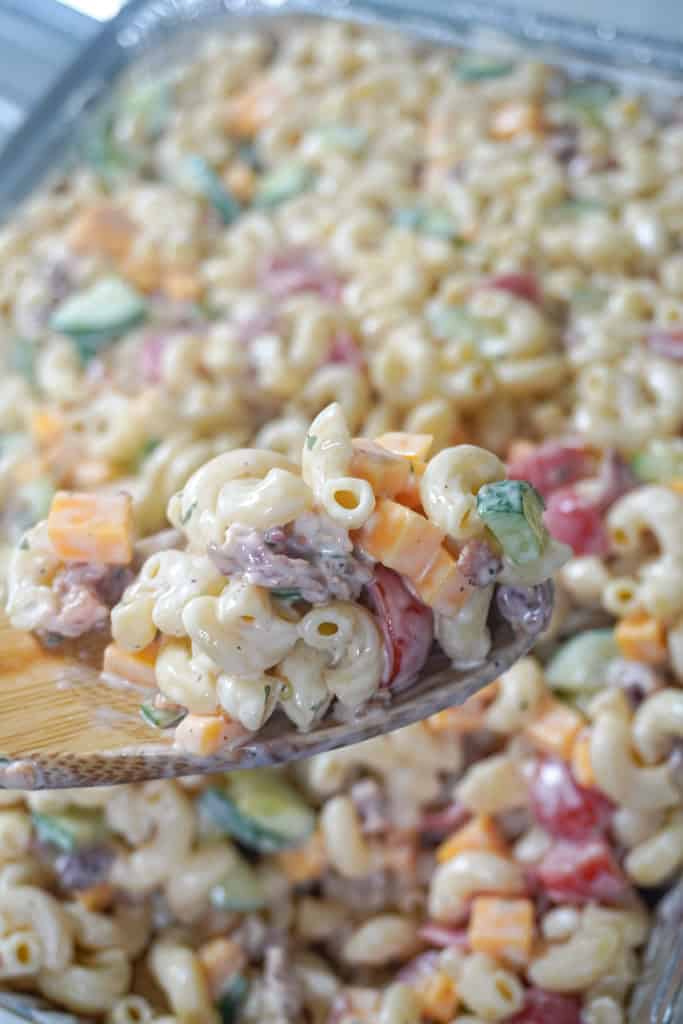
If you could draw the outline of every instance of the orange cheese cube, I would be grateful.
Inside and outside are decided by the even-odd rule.
[[[411,460],[411,472],[406,486],[394,496],[397,502],[424,515],[421,492],[421,480],[427,464],[419,459]]]
[[[128,494],[99,495],[92,493],[58,491],[53,498],[48,517],[48,535],[58,556],[67,561],[101,562],[107,564],[126,564],[131,561],[133,550],[133,531],[132,500]]]
[[[577,735],[572,748],[570,764],[573,776],[580,785],[587,787],[592,787],[596,785],[596,780],[593,769],[590,751],[590,728],[583,728]]]
[[[674,491],[679,494],[683,495],[683,479],[673,479],[667,482],[667,486]]]
[[[635,613],[621,620],[615,628],[615,639],[621,653],[625,658],[646,663],[652,665],[657,665],[665,663],[668,657],[667,638],[666,629],[660,621],[644,613]]]
[[[213,1000],[217,1000],[225,991],[234,975],[241,972],[247,964],[247,959],[246,955],[239,944],[225,937],[217,937],[203,944],[197,951],[197,955],[207,980],[210,993]]]
[[[136,225],[125,212],[111,203],[104,202],[87,208],[77,217],[70,231],[70,242],[77,252],[102,254],[115,261],[123,260],[130,250],[136,230]]]
[[[421,579],[439,552],[444,534],[425,517],[387,498],[379,498],[373,514],[360,530],[355,533],[355,542],[371,557],[415,582]]]
[[[275,114],[282,100],[282,96],[275,82],[268,78],[264,77],[253,80],[247,88],[230,102],[227,111],[227,125],[230,131],[241,137],[250,138],[257,134]]]
[[[31,432],[37,444],[44,447],[60,439],[65,429],[65,422],[61,413],[44,408],[37,408],[31,415]]]
[[[542,701],[539,715],[524,728],[524,733],[534,746],[546,753],[566,760],[570,759],[575,740],[584,722],[582,716],[572,708],[558,700],[549,696]]]
[[[199,756],[210,756],[218,752],[221,747],[232,741],[248,735],[248,731],[239,723],[220,714],[206,715],[188,714],[178,726],[175,731],[175,742],[180,749]]]
[[[123,649],[114,643],[110,643],[105,649],[103,659],[103,671],[141,685],[156,686],[155,665],[159,648],[156,642],[139,651],[131,651]]]
[[[20,670],[22,666],[40,656],[42,651],[40,645],[32,633],[3,627],[2,632],[2,641],[0,645],[0,673],[6,673]]]
[[[393,454],[374,442],[363,438],[355,438],[353,442],[353,453],[348,475],[363,479],[370,483],[376,496],[393,497],[407,486],[411,475],[411,468],[409,460],[402,456]]]
[[[422,601],[437,611],[448,615],[458,611],[463,606],[472,589],[465,579],[455,560],[445,549],[441,548],[433,561],[419,579],[414,581],[415,590]]]
[[[402,455],[410,459],[425,460],[433,444],[433,436],[429,434],[421,434],[398,431],[386,433],[375,439],[377,444],[395,454]]]
[[[487,815],[477,815],[440,844],[436,851],[436,858],[438,863],[443,863],[454,858],[463,851],[484,851],[506,856],[509,852],[502,834],[491,817]]]
[[[497,140],[508,140],[522,134],[540,132],[542,128],[542,110],[539,104],[533,101],[514,100],[502,104],[494,111],[490,125],[490,134]]]
[[[246,203],[250,202],[254,192],[256,179],[255,174],[251,167],[245,163],[238,161],[230,166],[224,176],[225,183],[229,191],[239,202]]]
[[[534,909],[532,901],[528,899],[508,899],[482,896],[473,899],[468,930],[469,945],[474,952],[485,953],[516,964],[526,963],[530,956],[534,935]]]
[[[163,268],[157,255],[150,254],[136,254],[132,252],[119,266],[120,271],[127,281],[141,291],[147,293],[153,292],[160,288],[163,275]]]
[[[292,885],[316,881],[321,878],[327,867],[328,861],[324,839],[321,831],[317,829],[301,846],[281,851],[277,856],[277,864]]]
[[[199,277],[190,270],[179,268],[166,270],[161,282],[161,288],[170,299],[180,302],[194,302],[200,300],[203,294],[203,284]]]
[[[417,985],[416,992],[420,1006],[422,1017],[435,1024],[450,1024],[459,1005],[459,998],[456,983],[452,977],[445,971],[437,970]]]

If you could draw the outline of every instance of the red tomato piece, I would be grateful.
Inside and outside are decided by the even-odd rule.
[[[592,475],[595,467],[595,458],[586,447],[578,444],[551,441],[538,447],[530,454],[515,460],[508,467],[508,478],[528,481],[546,498],[557,489]]]
[[[531,988],[526,991],[524,1005],[521,1011],[506,1020],[506,1024],[581,1024],[581,1002],[578,997],[551,992],[536,988]]]
[[[493,288],[506,291],[521,299],[537,305],[541,303],[542,297],[537,277],[533,273],[517,272],[498,274],[485,282],[486,287]]]
[[[606,555],[608,548],[608,537],[603,521],[603,509],[590,498],[577,492],[575,488],[570,486],[556,491],[548,498],[544,518],[545,525],[554,538],[569,545],[576,555]]]
[[[673,330],[655,329],[649,333],[646,339],[647,344],[651,351],[658,355],[676,362],[683,362],[683,329]]]
[[[623,874],[607,842],[601,838],[593,838],[577,842],[558,839],[531,873],[541,889],[552,901],[582,904],[593,901],[608,904],[619,904],[630,891],[629,882]]]
[[[382,685],[395,687],[410,681],[417,675],[428,657],[433,639],[433,615],[431,609],[418,600],[408,589],[399,574],[377,563],[374,578],[366,587],[371,608],[374,612],[383,635],[386,657]]]
[[[534,816],[540,825],[553,835],[563,839],[579,840],[604,831],[610,824],[613,809],[610,801],[597,790],[581,786],[575,781],[567,764],[560,759],[546,758],[536,764],[531,781],[530,790],[531,805]]]

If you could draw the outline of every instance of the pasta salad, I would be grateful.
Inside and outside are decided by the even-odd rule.
[[[264,30],[215,31],[180,65],[126,79],[84,135],[80,158],[1,229],[0,521],[4,596],[15,627],[0,655],[0,672],[16,673],[35,644],[104,662],[105,670],[153,683],[160,694],[142,710],[191,749],[238,740],[277,710],[305,730],[329,707],[345,713],[413,679],[432,634],[460,665],[485,657],[492,585],[509,614],[527,610],[513,596],[554,572],[556,608],[534,651],[471,701],[406,729],[296,766],[117,788],[30,794],[0,790],[0,1009],[38,1024],[623,1024],[651,925],[651,907],[683,865],[683,441],[682,119],[604,81],[580,80],[516,53],[455,52],[365,27],[306,20],[276,38]],[[430,580],[408,532],[416,529],[445,573]],[[258,632],[237,665],[234,628]]]

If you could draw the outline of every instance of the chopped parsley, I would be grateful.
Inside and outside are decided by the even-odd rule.
[[[198,503],[196,498],[191,504],[185,513],[181,517],[181,524],[185,525],[188,523],[195,511]]]
[[[306,446],[308,450],[312,450],[315,446],[318,439],[316,435],[306,434]]]

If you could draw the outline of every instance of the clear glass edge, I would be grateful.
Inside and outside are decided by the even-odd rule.
[[[520,7],[469,0],[451,0],[447,13],[429,10],[417,0],[414,7],[373,0],[163,0],[132,0],[95,36],[0,151],[0,219],[4,217],[50,173],[59,168],[74,141],[84,114],[106,97],[116,77],[157,45],[170,41],[179,30],[205,27],[214,19],[233,17],[245,21],[309,15],[389,26],[436,43],[474,45],[483,50],[500,45],[501,39],[578,75],[592,75],[610,79],[660,97],[683,96],[683,44],[627,32],[607,23],[588,23],[529,11]],[[662,899],[658,920],[649,943],[643,972],[635,991],[628,1016],[629,1024],[679,1024],[683,1019],[683,882]]]

